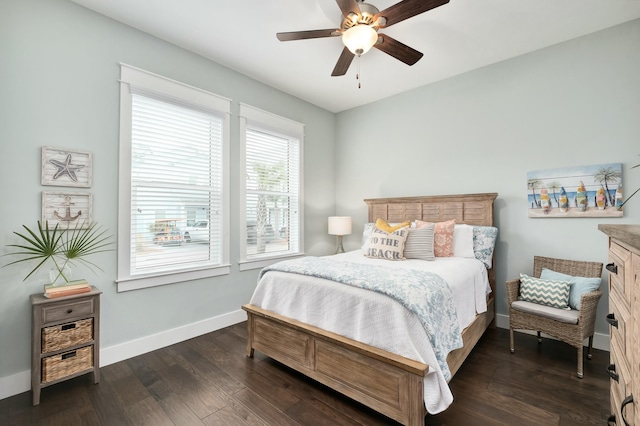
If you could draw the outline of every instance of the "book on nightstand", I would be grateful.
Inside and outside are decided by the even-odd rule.
[[[71,289],[65,291],[61,291],[50,293],[45,292],[44,295],[47,298],[55,298],[73,295],[88,292],[91,290],[89,286],[86,286],[86,287]]]
[[[48,284],[44,286],[44,296],[48,298],[61,297],[90,291],[90,287],[89,283],[85,280],[77,280],[75,281],[71,281],[67,283],[61,284]]]

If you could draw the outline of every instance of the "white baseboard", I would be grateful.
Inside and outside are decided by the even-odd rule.
[[[172,329],[131,341],[101,349],[100,354],[100,366],[103,367],[121,361],[158,349],[214,331],[239,323],[246,320],[246,313],[242,310],[237,310],[229,313],[184,326]],[[9,376],[0,378],[0,400],[27,391],[31,389],[31,373],[29,369]],[[600,350],[609,351],[609,334],[595,333],[593,347]],[[509,315],[496,314],[496,327],[509,329]],[[535,334],[535,332],[522,331],[526,333]]]
[[[600,350],[609,351],[610,349],[609,343],[610,337],[608,334],[596,333],[595,332],[593,342],[593,348]],[[502,314],[496,314],[496,327],[502,328],[509,329],[509,316]],[[536,331],[521,330],[517,331],[528,334],[536,335]],[[548,338],[552,338],[554,337],[542,333],[543,336]]]
[[[6,377],[0,378],[0,400],[27,391],[31,389],[31,370],[27,370]]]
[[[246,314],[242,309],[177,328],[172,329],[131,341],[100,349],[100,367],[102,367],[152,351],[239,323],[246,320]],[[0,378],[0,400],[27,391],[31,390],[31,370],[26,370],[9,376]]]
[[[101,349],[100,354],[100,366],[102,367],[127,359],[189,339],[233,325],[246,320],[247,318],[245,311],[239,310],[198,322],[172,329],[131,341]]]

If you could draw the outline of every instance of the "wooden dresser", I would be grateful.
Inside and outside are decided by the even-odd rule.
[[[609,259],[606,268],[609,272],[609,310],[606,321],[610,324],[610,359],[609,374],[611,378],[611,416],[608,424],[625,425],[640,425],[640,257],[640,225],[599,225],[598,229],[609,236]]]

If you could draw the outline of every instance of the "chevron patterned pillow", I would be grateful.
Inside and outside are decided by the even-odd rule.
[[[529,276],[524,274],[520,274],[520,300],[531,302],[561,309],[570,309],[568,306],[570,287],[570,283],[566,281],[545,280]]]

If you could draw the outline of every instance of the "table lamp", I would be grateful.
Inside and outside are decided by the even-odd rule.
[[[331,235],[337,235],[337,245],[336,254],[340,253],[344,253],[344,250],[342,242],[342,236],[351,234],[352,230],[352,221],[351,217],[343,216],[334,216],[328,218],[328,233]]]

